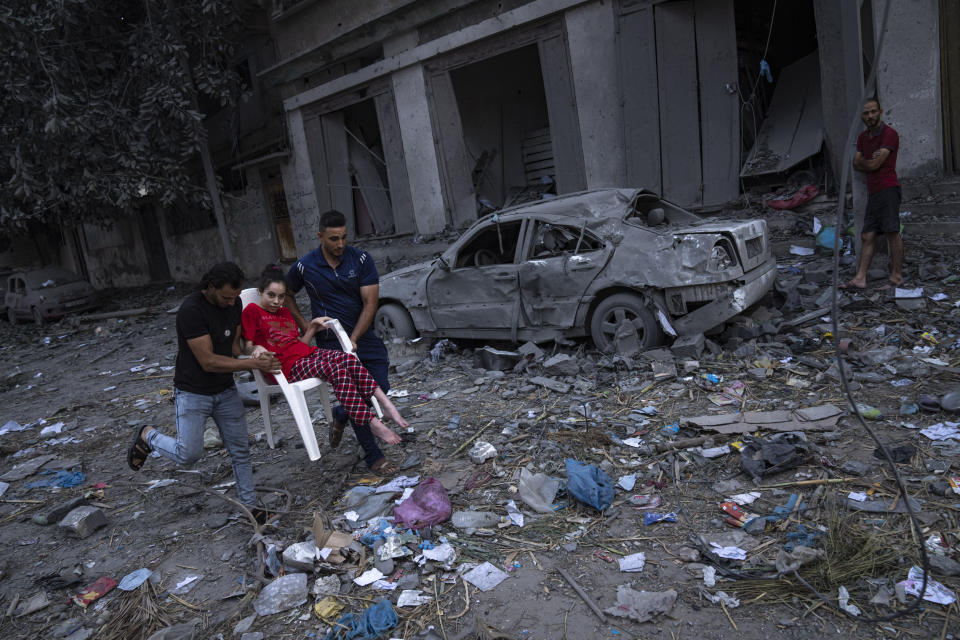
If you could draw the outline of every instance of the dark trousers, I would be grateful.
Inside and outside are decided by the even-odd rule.
[[[385,393],[389,390],[388,372],[389,366],[389,359],[386,347],[380,339],[374,336],[369,338],[365,336],[358,343],[358,358],[376,382],[378,387]],[[368,424],[359,425],[349,418],[344,408],[339,405],[333,408],[333,416],[338,422],[345,423],[349,422],[353,429],[357,439],[364,452],[364,460],[368,467],[384,457]],[[321,342],[318,338],[317,345],[322,348],[342,350],[341,345],[336,340]]]

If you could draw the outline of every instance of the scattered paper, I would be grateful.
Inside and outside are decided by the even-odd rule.
[[[954,592],[928,575],[926,589],[922,599],[942,605],[949,605],[956,601],[956,596]],[[923,583],[923,572],[920,567],[914,566],[909,570],[907,580],[897,583],[903,586],[906,593],[915,596],[919,595],[921,587]]]
[[[364,572],[358,577],[353,580],[355,584],[362,586],[366,586],[373,583],[378,580],[384,578],[384,574],[375,567]]]
[[[480,565],[463,574],[462,579],[475,586],[482,591],[489,591],[498,585],[509,576],[506,573],[489,562],[485,562]]]
[[[855,500],[859,502],[865,502],[867,499],[867,494],[863,492],[851,492],[847,495],[850,499]]]
[[[645,563],[645,553],[639,552],[618,559],[620,571],[623,572],[640,572],[643,570]]]
[[[381,486],[376,488],[376,493],[393,493],[398,492],[405,488],[416,486],[420,480],[420,475],[409,477],[404,475],[394,478],[389,482]]]
[[[617,485],[626,491],[632,491],[635,486],[636,482],[636,474],[629,474],[631,475],[620,476],[618,479]]]
[[[858,616],[861,612],[859,608],[849,603],[849,593],[845,586],[840,586],[838,590],[838,604],[840,608],[854,616]]]
[[[943,423],[937,423],[921,430],[920,433],[932,440],[960,439],[960,423],[945,422]]]
[[[635,448],[639,447],[643,444],[643,440],[637,437],[633,437],[622,440],[623,444]]]
[[[402,590],[397,601],[397,607],[414,606],[419,606],[428,603],[432,600],[432,596],[424,595],[421,590]]]
[[[814,249],[795,245],[792,245],[789,250],[790,254],[794,255],[803,256],[810,256],[814,254]]]
[[[344,518],[351,522],[357,522],[359,519],[359,514],[355,511],[349,511],[344,513]]]
[[[942,293],[938,293],[931,296],[929,296],[931,300],[936,301],[940,301],[945,300],[949,297],[946,294]]]
[[[897,287],[895,289],[895,298],[901,299],[914,298],[919,298],[923,296],[923,287],[910,289]]]
[[[514,500],[509,500],[506,504],[508,518],[513,525],[523,527],[524,525],[524,517],[522,513],[518,508]]]
[[[739,494],[735,494],[727,500],[742,505],[747,505],[751,504],[762,495],[758,490],[754,492],[750,492]]]
[[[746,552],[745,550],[735,546],[722,546],[712,541],[711,546],[715,554],[720,557],[723,558],[738,560],[746,560]]]

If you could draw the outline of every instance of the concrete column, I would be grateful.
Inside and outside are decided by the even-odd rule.
[[[316,236],[320,214],[304,122],[302,109],[296,109],[286,112],[291,151],[290,161],[281,167],[291,224],[298,254],[303,255],[316,247],[317,243]]]
[[[902,177],[918,176],[941,173],[943,166],[943,143],[940,75],[939,0],[912,0],[908,2],[890,2],[889,15],[878,64],[877,82],[878,96],[884,111],[883,119],[898,131],[900,138],[897,166],[898,175]],[[874,2],[877,33],[882,23],[885,3]]]
[[[617,47],[615,32],[615,16],[612,2],[593,2],[566,10],[565,18],[584,162],[587,189],[625,186],[626,177],[622,114],[619,101]]]
[[[426,92],[424,69],[420,63],[393,72],[392,79],[397,113],[409,180],[417,232],[425,234],[442,231],[446,223],[438,161]]]

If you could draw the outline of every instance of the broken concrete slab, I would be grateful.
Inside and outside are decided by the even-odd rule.
[[[533,362],[539,362],[545,357],[545,353],[533,342],[526,342],[517,349],[517,353],[529,360]]]
[[[705,336],[701,333],[687,336],[682,336],[676,339],[670,348],[670,350],[677,359],[685,358],[696,359],[701,355],[705,347]]]
[[[59,522],[58,527],[69,531],[81,538],[85,538],[92,534],[96,529],[106,526],[108,522],[102,510],[96,507],[87,505],[78,507],[72,510]]]
[[[542,363],[543,370],[547,375],[558,376],[574,376],[578,374],[580,370],[577,360],[567,354],[559,353],[549,358]]]
[[[529,383],[546,388],[559,393],[568,393],[572,385],[542,376],[535,376],[528,380]]]
[[[825,415],[822,419],[810,420],[804,418],[800,411],[778,411],[714,414],[681,418],[679,422],[690,426],[723,434],[744,434],[760,429],[783,432],[788,431],[827,431],[835,427],[842,413],[840,409],[832,405],[824,405],[831,408],[816,408],[816,411],[807,411],[805,415]]]
[[[489,346],[485,346],[474,353],[474,365],[487,370],[498,371],[506,371],[514,368],[524,355],[519,352],[499,350]]]
[[[43,513],[34,515],[30,520],[36,524],[45,525],[56,523],[60,521],[70,512],[74,509],[80,506],[86,505],[88,501],[85,497],[80,496],[66,502],[57,504]]]
[[[32,475],[38,471],[48,463],[58,458],[58,456],[53,454],[48,454],[36,457],[15,466],[0,477],[0,480],[7,481],[14,481],[21,480]]]

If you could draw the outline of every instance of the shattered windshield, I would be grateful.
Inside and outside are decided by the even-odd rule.
[[[651,193],[639,193],[634,201],[631,212],[626,218],[629,222],[653,228],[664,226],[693,224],[700,221],[699,217],[671,203],[666,201]]]

